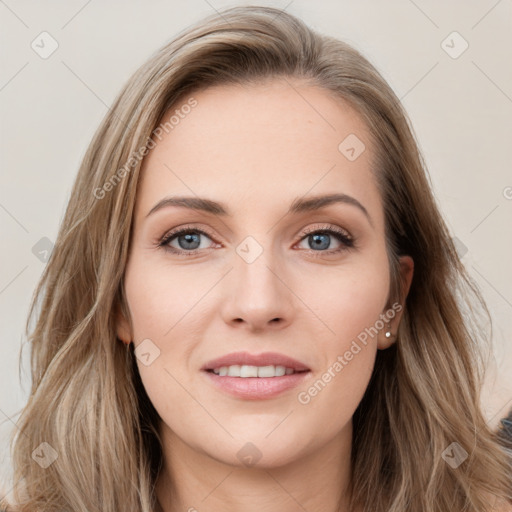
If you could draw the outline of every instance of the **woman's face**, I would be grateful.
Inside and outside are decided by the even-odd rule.
[[[192,449],[225,463],[241,465],[248,454],[259,466],[285,464],[351,434],[351,419],[368,385],[377,349],[390,346],[385,334],[388,318],[394,334],[401,313],[388,302],[390,279],[385,242],[383,204],[369,165],[373,153],[367,128],[353,108],[318,88],[275,79],[258,85],[213,87],[193,95],[193,108],[182,108],[187,98],[164,117],[164,123],[174,114],[172,129],[158,131],[157,144],[145,158],[137,196],[133,237],[124,280],[133,331],[121,317],[117,334],[124,342],[134,341],[141,379],[166,431]],[[278,360],[276,354],[293,359],[309,371],[273,376],[271,365],[293,368],[293,363]],[[255,356],[271,352],[270,358],[250,361],[235,354],[230,362],[207,364],[214,359],[240,352]],[[161,201],[186,196],[195,208]],[[242,371],[253,377],[236,377],[236,363],[250,363]],[[310,200],[336,194],[342,199],[333,203]],[[220,366],[229,366],[229,375],[224,376]],[[208,211],[198,208],[207,200]],[[171,236],[182,227],[187,232]]]

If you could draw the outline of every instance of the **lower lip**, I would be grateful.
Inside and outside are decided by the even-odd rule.
[[[275,377],[261,378],[263,377],[250,377],[246,378],[240,377],[236,377],[220,376],[212,372],[203,371],[213,384],[223,391],[233,396],[249,400],[259,400],[272,398],[299,385],[310,375],[310,371]]]

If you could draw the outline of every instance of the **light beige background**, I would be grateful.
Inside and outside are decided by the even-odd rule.
[[[434,191],[453,235],[467,248],[463,261],[480,286],[492,312],[494,323],[495,363],[491,366],[482,404],[489,421],[494,426],[512,405],[511,371],[512,367],[512,221],[512,4],[510,0],[452,1],[326,1],[286,0],[260,3],[281,7],[301,17],[314,28],[343,39],[362,51],[378,68],[402,100],[410,116],[430,171]],[[188,1],[45,1],[1,0],[1,68],[0,83],[1,135],[0,217],[2,244],[0,274],[0,471],[8,472],[10,458],[6,443],[29,392],[28,351],[24,351],[21,380],[18,374],[18,360],[28,303],[44,265],[31,250],[43,236],[54,242],[78,166],[92,135],[124,82],[152,53],[188,25],[222,7],[246,3],[198,0]],[[47,31],[58,44],[57,50],[45,60],[32,49],[31,44],[42,46],[40,33]],[[458,58],[452,58],[442,47],[457,55],[467,41],[468,47]],[[464,39],[449,35],[456,30]]]

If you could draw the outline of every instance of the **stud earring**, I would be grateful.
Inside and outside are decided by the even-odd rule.
[[[388,329],[385,333],[385,337],[388,339],[390,339],[392,336],[391,330],[390,332],[391,326],[389,322],[388,324]]]

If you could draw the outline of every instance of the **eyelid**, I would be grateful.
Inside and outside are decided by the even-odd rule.
[[[302,236],[319,231],[326,230],[324,231],[331,230],[338,231],[343,234],[348,238],[353,239],[353,237],[347,229],[328,223],[318,223],[312,227],[310,226],[303,229],[298,236]],[[164,239],[181,231],[187,230],[201,232],[213,239],[215,236],[208,228],[202,227],[198,227],[194,224],[185,224],[185,225],[170,229],[162,236],[157,240],[161,241]]]
[[[353,238],[349,231],[344,228],[330,224],[323,224],[320,226],[308,227],[301,231],[303,235],[305,235],[317,232],[326,231],[335,231],[340,233],[344,235],[349,239],[353,239]]]
[[[213,233],[206,228],[201,227],[197,227],[194,225],[189,225],[185,224],[185,225],[177,227],[167,231],[163,236],[159,238],[160,242],[183,231],[193,231],[198,232],[204,234],[213,239],[214,237]]]

